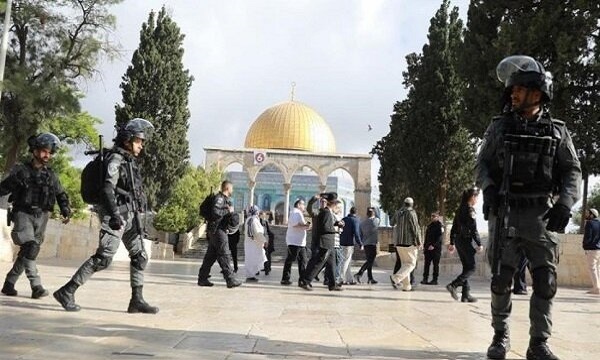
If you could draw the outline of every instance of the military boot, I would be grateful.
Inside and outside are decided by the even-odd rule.
[[[496,331],[491,344],[488,348],[487,353],[487,357],[490,359],[499,359],[501,360],[506,358],[506,354],[510,351],[510,341],[508,332]]]
[[[422,280],[421,283],[422,284],[427,285],[428,283],[428,275],[426,276],[424,275]]]
[[[31,298],[36,299],[40,299],[38,298],[44,297],[49,295],[49,292],[40,285],[37,285],[33,287],[32,290]]]
[[[143,286],[137,286],[132,288],[132,297],[130,301],[128,309],[128,313],[143,313],[154,314],[158,313],[159,309],[160,308],[149,305],[143,298],[142,292]]]
[[[552,353],[547,344],[545,339],[537,339],[533,338],[530,342],[529,346],[526,353],[526,360],[560,360],[557,356]]]
[[[479,301],[471,295],[470,292],[470,288],[466,286],[463,286],[461,300],[461,302],[467,302],[471,303]]]
[[[80,310],[80,306],[75,303],[74,293],[77,289],[80,286],[71,280],[58,290],[53,293],[54,298],[58,301],[65,310],[71,312],[75,312]]]
[[[458,301],[458,296],[457,287],[453,282],[446,285],[446,288],[452,297],[453,299]]]
[[[438,285],[438,279],[435,275],[432,280],[429,283],[428,281],[428,285]]]
[[[232,277],[226,281],[227,285],[227,288],[234,288],[240,286],[242,283],[240,281],[233,277]]]
[[[3,287],[1,291],[4,295],[9,296],[17,296],[18,294],[14,287],[14,284],[7,281],[5,281]]]

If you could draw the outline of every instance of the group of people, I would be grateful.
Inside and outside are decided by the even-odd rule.
[[[483,250],[475,224],[474,205],[481,191],[483,195],[483,211],[489,227],[488,260],[492,267],[491,294],[491,323],[495,334],[486,354],[489,359],[505,359],[510,349],[509,319],[512,308],[511,292],[516,274],[528,267],[532,280],[532,291],[529,310],[530,340],[526,355],[527,360],[558,360],[546,343],[552,333],[552,304],[557,291],[558,232],[563,232],[569,221],[571,209],[580,197],[581,166],[565,123],[551,117],[548,106],[553,97],[552,77],[539,62],[529,56],[519,55],[505,58],[497,65],[496,72],[505,89],[501,114],[493,119],[486,131],[477,157],[475,186],[466,190],[455,217],[448,250],[457,251],[463,266],[463,272],[445,288],[458,301],[458,288],[462,290],[461,301],[474,302],[468,281],[474,270],[475,254]],[[73,294],[95,273],[109,267],[121,239],[129,252],[132,295],[127,312],[158,313],[158,308],[148,304],[142,296],[143,274],[148,258],[143,246],[142,231],[137,212],[145,207],[137,201],[144,200],[140,174],[134,159],[139,155],[152,124],[142,119],[133,119],[120,127],[112,149],[107,154],[102,181],[102,199],[95,207],[102,221],[98,249],[53,296],[66,311],[79,311]],[[329,291],[340,291],[342,285],[360,282],[363,273],[367,272],[369,282],[375,283],[371,269],[376,252],[378,220],[372,208],[367,211],[367,217],[359,223],[355,208],[343,218],[336,193],[325,193],[314,197],[308,205],[311,222],[304,219],[305,203],[297,200],[290,216],[286,238],[288,249],[281,285],[291,285],[291,264],[297,260],[299,273],[298,285],[309,291],[322,268]],[[65,224],[71,216],[68,198],[48,163],[61,142],[54,134],[46,133],[30,138],[31,162],[15,167],[0,184],[0,195],[10,194],[13,207],[10,218],[15,224],[11,233],[14,243],[21,248],[0,292],[8,296],[16,296],[15,283],[24,271],[32,288],[31,298],[42,298],[50,293],[42,286],[35,261],[39,253],[50,211],[57,202]],[[406,198],[402,208],[392,217],[394,245],[401,264],[390,278],[393,287],[407,291],[413,290],[409,275],[415,269],[418,250],[424,247],[426,266],[423,283],[437,284],[439,272],[440,238],[443,231],[434,213],[423,243],[413,199]],[[230,198],[234,187],[226,180],[212,202],[207,226],[208,248],[198,274],[198,286],[214,286],[209,280],[211,266],[218,261],[229,289],[242,285],[235,277],[237,263],[233,269],[229,240],[239,226]],[[258,208],[252,206],[244,223],[247,281],[255,281],[261,266],[267,267],[269,244],[267,227],[261,221]],[[593,281],[592,294],[599,294],[600,228],[597,209],[589,209],[583,243]],[[355,246],[363,247],[367,261],[353,277],[349,266]],[[305,233],[312,228],[311,256],[309,261]],[[429,263],[434,263],[433,280],[428,280]],[[319,210],[315,214],[312,204],[319,202]]]
[[[376,216],[373,208],[368,208],[365,220],[359,221],[356,208],[352,207],[346,216],[342,217],[341,203],[336,192],[317,194],[312,197],[307,205],[302,198],[296,201],[289,217],[286,235],[286,242],[288,250],[284,265],[281,285],[291,285],[291,267],[295,261],[298,265],[298,285],[306,290],[312,290],[312,282],[319,279],[318,274],[324,269],[324,283],[330,291],[341,291],[343,285],[354,285],[361,282],[362,273],[367,272],[369,283],[377,283],[372,274],[372,268],[377,249],[379,220]],[[359,247],[365,251],[366,261],[354,276],[351,271],[351,262],[355,247]],[[307,230],[311,230],[311,238],[310,251],[307,247]],[[312,222],[304,217],[305,210],[311,217]]]

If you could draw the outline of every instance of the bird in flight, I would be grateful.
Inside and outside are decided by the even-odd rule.
[[[368,125],[368,131],[371,131],[372,129],[372,127],[369,123]]]

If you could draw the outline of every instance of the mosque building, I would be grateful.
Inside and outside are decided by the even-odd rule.
[[[313,195],[323,192],[337,192],[343,206],[344,215],[348,213],[350,207],[356,206],[360,214],[365,214],[367,206],[371,206],[371,156],[366,154],[340,154],[336,152],[335,136],[327,123],[317,112],[307,105],[297,101],[293,100],[280,103],[268,108],[252,123],[246,137],[243,149],[228,149],[212,147],[205,147],[206,155],[205,167],[217,166],[234,185],[233,201],[235,209],[243,209],[252,204],[272,213],[276,223],[287,223],[289,209],[297,199],[303,199],[307,202]],[[226,170],[235,166],[241,166],[241,170]]]

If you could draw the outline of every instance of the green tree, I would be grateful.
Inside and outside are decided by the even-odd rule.
[[[188,94],[193,79],[183,67],[182,59],[184,51],[182,45],[184,37],[179,28],[163,7],[157,15],[151,11],[147,22],[142,25],[139,47],[133,54],[132,63],[128,68],[121,84],[123,105],[116,105],[116,124],[122,124],[132,118],[139,117],[150,120],[156,129],[151,141],[147,142],[141,162],[144,174],[153,174],[143,178],[150,208],[159,208],[165,204],[176,182],[184,173],[188,165],[189,149],[187,138],[188,121],[190,114],[188,108]]]
[[[484,1],[472,0],[469,7],[464,49],[461,58],[461,75],[469,85],[465,93],[465,110],[464,123],[476,137],[481,138],[492,116],[499,113],[502,105],[500,100],[504,86],[496,80],[495,69],[498,62],[506,56],[516,54],[527,54],[539,60],[553,76],[554,96],[550,108],[554,116],[566,121],[581,159],[584,183],[584,208],[587,200],[587,184],[589,175],[600,174],[600,146],[598,134],[600,129],[600,54],[598,45],[600,16],[600,2],[588,0],[584,1],[546,1],[530,0],[516,2],[512,0]]]
[[[0,148],[5,171],[11,168],[26,149],[26,140],[29,136],[38,132],[40,128],[49,122],[58,119],[67,123],[76,122],[82,117],[79,101],[82,95],[78,90],[78,81],[94,76],[96,63],[101,56],[113,56],[116,52],[115,47],[105,39],[114,26],[114,17],[108,13],[107,7],[122,0],[64,0],[51,2],[39,0],[13,0],[13,8],[11,13],[12,25],[10,29],[9,47],[7,52],[4,88],[0,104],[0,130],[3,135],[0,141]]]
[[[199,213],[199,205],[212,189],[218,189],[222,178],[222,173],[214,169],[207,171],[200,167],[198,168],[188,167],[184,175],[176,183],[169,199],[160,209],[154,220],[154,225],[156,229],[169,232],[180,233],[188,232],[191,229],[200,224],[201,220]]]
[[[572,223],[576,225],[580,225],[581,227],[585,226],[583,221],[583,226],[581,221],[586,219],[583,215],[588,209],[593,208],[600,210],[600,184],[597,184],[590,193],[588,200],[587,207],[584,208],[582,205],[578,210],[574,212],[572,219]],[[578,232],[581,233],[581,231]]]
[[[430,42],[424,46],[422,54],[409,54],[407,58],[408,68],[404,75],[404,85],[410,89],[406,100],[396,104],[389,134],[376,145],[373,152],[379,156],[381,167],[379,176],[382,206],[389,212],[399,208],[405,195],[413,197],[422,218],[432,211],[439,210],[442,215],[453,212],[457,207],[463,190],[473,182],[472,173],[474,158],[474,147],[469,140],[469,134],[460,123],[461,112],[463,107],[462,96],[464,85],[457,72],[458,56],[462,42],[462,23],[458,17],[458,8],[449,11],[449,1],[445,0],[431,21],[428,37]]]

